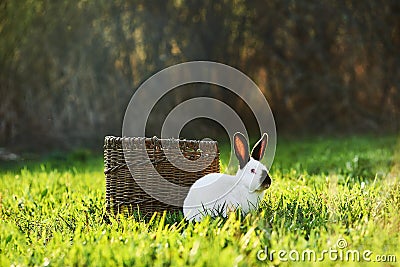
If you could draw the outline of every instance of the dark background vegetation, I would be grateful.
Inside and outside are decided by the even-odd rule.
[[[400,129],[400,6],[399,0],[333,1],[329,0],[313,1],[280,0],[230,1],[120,1],[92,1],[76,0],[60,1],[2,0],[0,6],[0,146],[13,146],[21,149],[46,147],[65,148],[69,146],[98,146],[106,134],[120,135],[123,115],[130,98],[139,85],[157,71],[174,64],[192,60],[211,60],[234,66],[248,75],[255,81],[268,99],[276,120],[278,133],[297,134],[377,132],[392,132]],[[227,101],[239,112],[244,120],[252,120],[241,101],[221,90],[199,85],[200,89],[178,88],[157,108],[151,119],[156,121],[184,99],[200,95],[213,96]],[[204,129],[207,134],[206,120],[185,129],[187,137]],[[157,127],[150,122],[149,135],[157,134]]]

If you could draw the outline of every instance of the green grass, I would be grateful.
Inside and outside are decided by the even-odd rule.
[[[0,175],[0,266],[88,266],[180,266],[185,265],[210,266],[299,265],[358,265],[349,252],[356,250],[361,254],[366,252],[371,260],[375,260],[377,255],[396,256],[396,262],[378,264],[385,266],[396,265],[400,260],[400,181],[400,142],[393,136],[382,137],[362,136],[342,138],[312,138],[300,140],[278,140],[277,152],[271,171],[273,184],[266,194],[261,210],[243,217],[233,212],[228,219],[207,219],[200,223],[193,224],[183,221],[181,215],[175,216],[160,214],[146,221],[131,217],[107,218],[105,211],[105,186],[101,156],[92,155],[84,150],[68,154],[56,153],[39,162],[25,162],[23,168],[19,164],[3,165]],[[278,250],[284,250],[295,258],[298,251],[301,260],[303,251],[313,250],[319,258],[324,250],[330,250],[331,255],[324,253],[325,261],[291,261],[288,254],[280,256],[289,262],[279,261]],[[345,258],[347,252],[351,260],[330,260],[329,256],[335,259],[335,248]],[[227,146],[221,146],[223,169],[227,161]],[[264,258],[266,249],[270,253],[275,249],[273,261]],[[338,248],[338,240],[348,243],[344,249]]]

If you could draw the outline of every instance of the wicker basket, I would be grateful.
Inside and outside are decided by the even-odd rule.
[[[165,210],[173,212],[177,211],[181,211],[184,198],[187,195],[188,189],[196,180],[209,173],[219,172],[220,168],[219,163],[219,153],[218,146],[216,141],[206,141],[184,140],[168,139],[146,138],[120,137],[106,136],[104,146],[104,157],[106,185],[106,205],[107,211],[114,214],[123,213],[130,215],[138,211],[144,216]],[[156,170],[165,180],[180,186],[178,192],[170,189],[161,193],[176,199],[180,205],[174,205],[166,204],[152,197],[144,191],[137,181],[150,181],[154,183],[149,175],[148,169],[149,167]],[[211,162],[206,168],[193,172],[184,171],[177,167],[169,161],[170,154],[166,157],[168,146],[172,140],[179,146],[178,154],[175,149],[176,156],[183,156],[195,165],[197,160],[203,155],[213,155]],[[146,160],[143,156],[144,145],[148,157]],[[129,155],[128,165],[125,159],[125,155]],[[150,162],[147,167],[143,166],[150,160]],[[142,146],[139,152],[140,145]]]

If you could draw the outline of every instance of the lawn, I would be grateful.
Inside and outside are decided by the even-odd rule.
[[[306,265],[354,265],[370,262],[384,266],[397,265],[400,259],[400,141],[396,136],[354,136],[335,138],[279,139],[274,163],[270,172],[273,182],[265,197],[260,210],[246,216],[232,213],[228,219],[208,218],[200,223],[193,224],[182,221],[182,215],[159,214],[146,221],[132,217],[107,218],[105,210],[105,184],[101,156],[82,150],[66,154],[54,153],[44,159],[13,164],[1,165],[0,180],[0,266],[133,266],[175,266],[190,265],[203,266]],[[222,169],[226,167],[227,146],[221,145]]]

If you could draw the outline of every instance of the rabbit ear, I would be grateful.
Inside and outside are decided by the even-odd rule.
[[[252,157],[256,160],[261,160],[264,154],[267,144],[268,140],[268,136],[267,133],[264,133],[260,140],[254,145],[252,152]]]
[[[250,160],[248,147],[248,143],[246,139],[243,134],[242,134],[238,132],[234,134],[234,148],[237,159],[238,158],[240,166],[240,169],[244,169],[243,168],[247,163]]]

